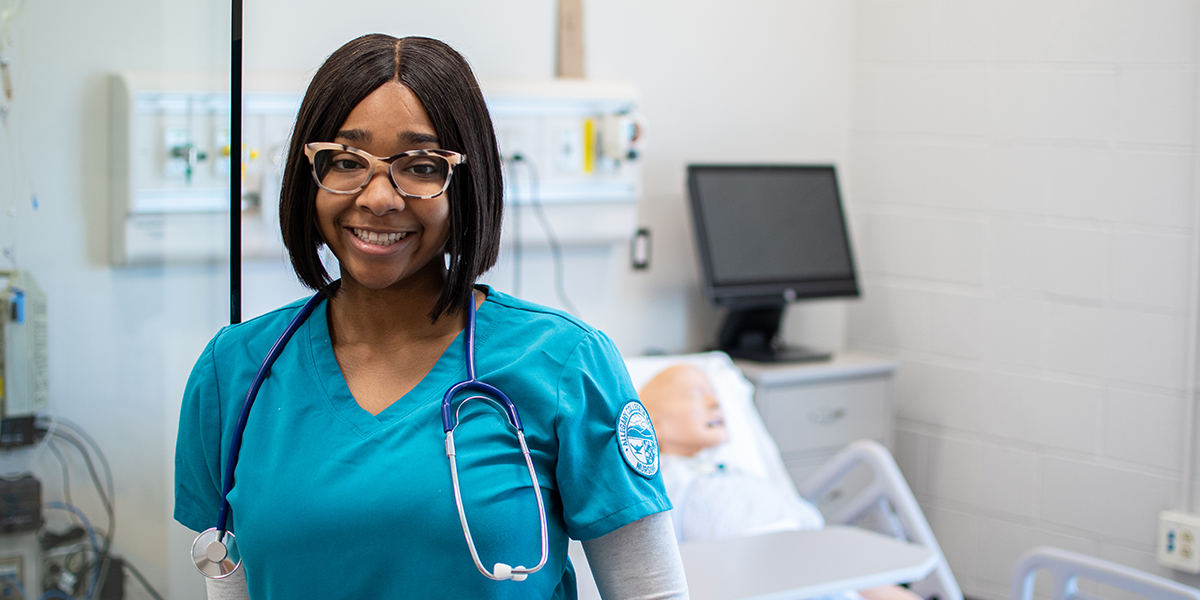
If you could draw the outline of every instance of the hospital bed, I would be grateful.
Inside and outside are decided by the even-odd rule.
[[[682,543],[680,549],[692,596],[694,600],[736,598],[807,599],[844,591],[897,583],[912,583],[912,589],[923,597],[944,600],[962,600],[962,595],[922,512],[890,454],[880,443],[863,440],[850,445],[797,488],[805,498],[820,498],[864,465],[873,473],[872,482],[824,516],[828,527],[818,531],[783,532],[732,540]],[[796,489],[784,465],[778,449],[753,405],[753,388],[726,354],[718,352],[700,354],[625,358],[633,383],[639,389],[663,368],[682,363],[696,366],[707,374],[722,405],[730,440],[716,450],[720,461],[773,482],[786,483],[787,489]],[[570,555],[578,573],[580,599],[599,598],[580,545],[573,541]],[[849,526],[867,521],[887,536]]]
[[[1152,600],[1200,600],[1200,590],[1148,573],[1118,564],[1052,547],[1038,547],[1029,551],[1019,559],[1013,570],[1010,592],[1010,600],[1033,600],[1035,579],[1040,571],[1047,571],[1051,576],[1052,600],[1097,600],[1099,596],[1081,590],[1081,579],[1085,586],[1096,583],[1139,595]]]

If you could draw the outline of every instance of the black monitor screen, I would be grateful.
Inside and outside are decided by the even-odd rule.
[[[855,276],[834,168],[830,166],[716,166],[694,165],[689,167],[689,185],[698,243],[710,297],[720,304],[740,304],[769,302],[808,297],[857,296]]]

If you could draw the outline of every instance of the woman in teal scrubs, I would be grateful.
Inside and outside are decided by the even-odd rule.
[[[498,255],[502,208],[501,164],[492,125],[476,81],[463,57],[440,41],[375,34],[351,41],[331,55],[313,78],[299,112],[286,165],[280,204],[282,234],[298,278],[325,298],[287,344],[263,384],[248,420],[230,494],[230,529],[237,537],[243,566],[230,578],[209,581],[209,597],[294,598],[574,598],[576,579],[566,555],[568,537],[582,540],[605,598],[685,598],[687,593],[653,447],[653,435],[617,350],[607,336],[570,316],[474,283]],[[550,554],[546,565],[523,581],[492,581],[475,568],[459,523],[440,415],[442,396],[451,385],[467,378],[466,324],[469,302],[477,307],[475,359],[477,378],[504,391],[519,409],[548,517]],[[299,301],[217,333],[196,363],[185,391],[176,452],[176,520],[195,531],[215,525],[230,440],[247,390],[266,352],[300,308]],[[541,558],[539,513],[525,462],[502,412],[478,401],[462,408],[455,436],[463,503],[481,562],[533,566]],[[317,253],[325,245],[339,259],[340,281],[328,275]]]

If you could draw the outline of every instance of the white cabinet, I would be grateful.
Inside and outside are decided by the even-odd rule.
[[[854,354],[839,354],[831,361],[783,364],[735,361],[755,387],[755,403],[767,428],[774,438],[793,481],[800,482],[847,444],[858,439],[874,439],[893,449],[893,377],[898,365],[895,361]],[[821,503],[838,498],[814,499]]]

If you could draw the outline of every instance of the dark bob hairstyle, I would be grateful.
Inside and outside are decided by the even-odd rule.
[[[283,177],[279,212],[282,237],[297,276],[309,288],[332,296],[332,280],[317,254],[324,241],[318,230],[315,205],[317,189],[304,149],[309,142],[331,142],[354,107],[383,84],[394,81],[405,85],[417,96],[433,124],[441,148],[466,154],[468,161],[456,170],[450,184],[450,234],[444,250],[448,256],[448,278],[430,315],[432,320],[465,307],[475,280],[495,264],[500,244],[503,204],[501,163],[493,126],[478,83],[464,57],[443,42],[423,37],[397,38],[382,34],[369,34],[350,41],[329,56],[310,83],[297,116]]]

